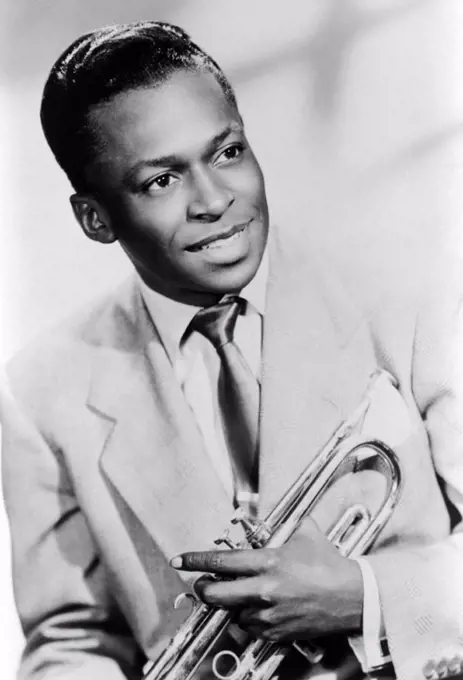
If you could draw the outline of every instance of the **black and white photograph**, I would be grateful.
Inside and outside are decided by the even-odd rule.
[[[0,678],[6,680],[414,680],[463,679],[463,40],[463,3],[458,0],[163,0],[5,0],[0,10],[0,420],[1,442],[0,551]]]

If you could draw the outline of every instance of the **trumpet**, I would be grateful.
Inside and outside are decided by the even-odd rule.
[[[371,401],[371,393],[377,381],[387,379],[394,385],[394,379],[386,371],[379,371],[374,375],[363,400],[348,419],[341,424],[327,443],[286,492],[264,521],[248,517],[239,509],[232,518],[232,524],[240,523],[244,530],[248,546],[252,548],[278,548],[288,541],[325,492],[344,475],[366,471],[374,471],[384,476],[386,483],[383,501],[373,514],[362,504],[352,504],[327,532],[327,537],[345,557],[357,557],[368,551],[390,518],[399,499],[402,485],[400,464],[394,451],[382,441],[376,439],[362,440],[360,431]],[[142,680],[190,680],[197,669],[232,622],[231,614],[226,610],[204,604],[192,593],[182,593],[175,602],[176,608],[184,598],[192,602],[192,611],[157,660],[148,664]],[[284,645],[257,639],[248,643],[240,657],[230,650],[220,651],[214,656],[212,666],[215,677],[219,680],[272,680],[277,669],[291,649],[295,649],[307,659],[308,664],[315,665],[324,657],[324,649],[307,641]],[[231,542],[226,531],[215,543],[224,543],[233,549],[244,547]]]

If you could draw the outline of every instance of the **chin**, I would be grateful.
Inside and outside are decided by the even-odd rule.
[[[214,287],[218,293],[222,294],[233,293],[238,293],[252,281],[258,270],[262,258],[260,258],[251,262],[246,261],[238,266],[228,268],[216,274],[217,276]]]

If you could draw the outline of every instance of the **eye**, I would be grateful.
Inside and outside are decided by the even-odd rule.
[[[216,165],[224,164],[235,160],[239,158],[242,154],[244,150],[244,145],[240,143],[234,143],[223,150],[217,158]]]
[[[163,173],[145,183],[143,187],[144,191],[152,191],[156,192],[165,190],[169,188],[174,184],[179,181],[177,177],[170,173]]]

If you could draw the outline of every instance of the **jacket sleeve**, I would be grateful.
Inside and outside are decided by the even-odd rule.
[[[425,666],[447,661],[456,656],[463,657],[463,527],[461,519],[463,512],[463,320],[461,272],[453,273],[451,269],[445,273],[446,287],[433,280],[430,284],[429,294],[417,317],[412,368],[412,390],[427,432],[434,468],[446,497],[452,521],[452,531],[448,538],[427,546],[415,546],[373,554],[367,558],[372,566],[378,583],[388,642],[398,679],[423,678]]]
[[[16,403],[2,373],[0,377],[0,419],[3,437],[2,448],[4,500],[11,529],[14,591],[18,612],[26,639],[26,644],[17,680],[138,680],[141,676],[142,659],[124,618],[109,592],[105,570],[72,490],[60,452],[54,449]]]

